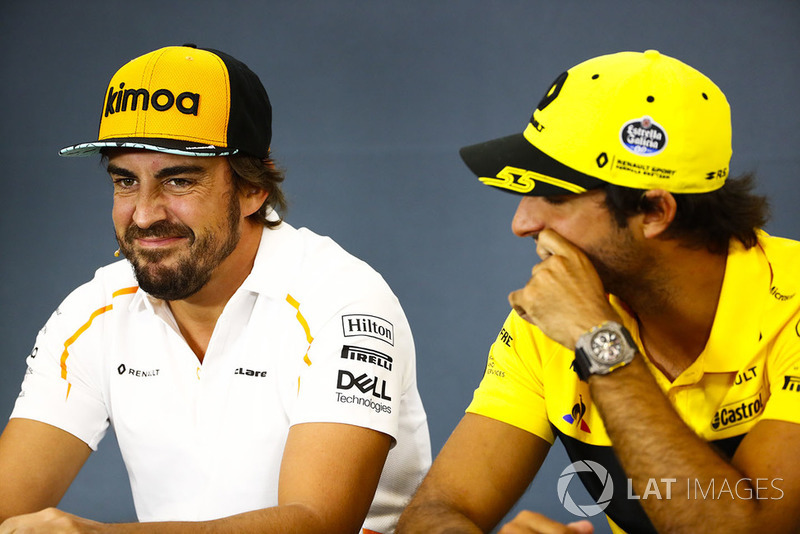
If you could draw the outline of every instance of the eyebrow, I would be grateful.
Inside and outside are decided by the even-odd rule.
[[[160,179],[173,176],[185,174],[197,174],[207,172],[204,167],[196,165],[178,165],[161,169],[155,174],[155,178]],[[106,169],[108,173],[129,178],[137,178],[136,174],[129,170],[110,163],[109,162]]]

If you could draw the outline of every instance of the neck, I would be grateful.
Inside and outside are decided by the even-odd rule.
[[[628,304],[633,308],[639,322],[641,339],[648,357],[669,379],[673,380],[696,360],[705,348],[713,325],[724,277],[727,256],[712,254],[705,250],[691,250],[680,247],[675,247],[654,266],[659,275],[657,285],[651,284],[650,290],[629,296]]]
[[[263,226],[245,219],[240,240],[233,252],[216,268],[208,282],[197,293],[183,300],[169,301],[168,304],[183,336],[198,358],[202,362],[215,326],[227,303],[251,272],[259,246]]]

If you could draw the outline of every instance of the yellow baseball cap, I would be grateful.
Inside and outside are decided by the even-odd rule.
[[[574,66],[556,79],[537,106],[525,130],[521,133],[462,148],[459,155],[484,184],[519,194],[541,196],[580,193],[609,183],[637,189],[662,189],[676,193],[703,193],[721,188],[728,175],[732,151],[730,109],[724,94],[708,77],[682,62],[653,50],[643,52],[623,52],[597,57]]]
[[[268,155],[271,138],[271,106],[267,93],[258,77],[243,63],[220,51],[186,45],[161,48],[132,60],[119,69],[112,78],[107,89],[100,121],[98,140],[65,147],[59,151],[62,156],[85,156],[99,152],[103,147],[119,147],[138,148],[191,156],[216,156],[243,153],[262,158]]]

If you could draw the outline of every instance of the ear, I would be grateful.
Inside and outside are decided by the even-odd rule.
[[[267,190],[251,187],[249,187],[240,194],[240,208],[243,217],[247,217],[257,211],[263,204],[268,197],[269,194]]]
[[[642,199],[643,203],[646,198],[649,209],[643,213],[642,224],[643,235],[647,238],[654,238],[660,236],[670,225],[674,219],[676,214],[677,206],[676,200],[672,194],[662,189],[653,189],[645,192]]]

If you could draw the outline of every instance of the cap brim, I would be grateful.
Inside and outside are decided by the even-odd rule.
[[[557,161],[535,147],[520,133],[461,148],[459,154],[471,171],[485,184],[517,194],[537,196],[548,196],[581,193],[605,185],[604,181],[577,171]]]
[[[103,148],[128,148],[149,150],[179,155],[196,156],[224,156],[236,154],[239,150],[225,147],[221,147],[205,144],[172,139],[146,138],[116,138],[73,145],[62,148],[59,152],[60,156],[75,157],[88,156],[99,153]]]

